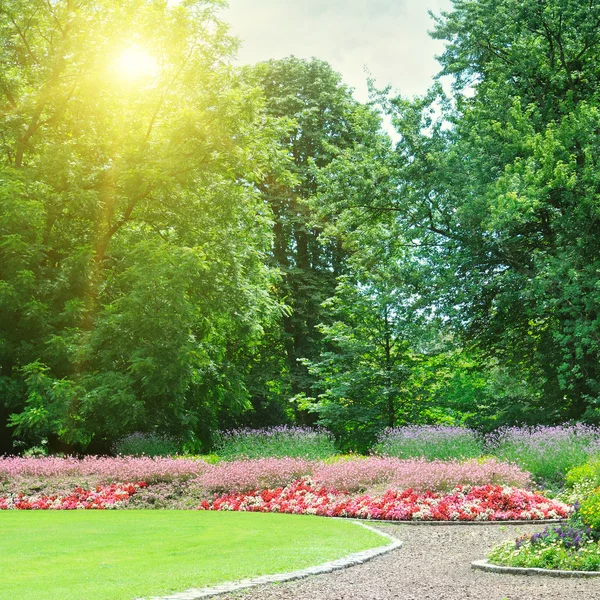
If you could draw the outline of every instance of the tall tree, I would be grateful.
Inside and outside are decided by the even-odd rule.
[[[176,6],[150,0],[34,1],[8,0],[0,4],[0,111],[0,390],[0,429],[9,421],[19,438],[31,441],[47,438],[85,447],[91,442],[102,443],[133,429],[164,429],[183,436],[206,436],[222,406],[242,410],[249,400],[237,358],[245,344],[252,344],[275,309],[268,291],[274,280],[264,257],[270,245],[271,214],[258,194],[263,172],[278,173],[280,127],[264,113],[260,91],[227,64],[236,44],[215,16],[218,0],[190,0]]]
[[[353,99],[351,90],[342,83],[340,76],[327,63],[315,59],[305,60],[292,57],[281,60],[273,60],[257,65],[255,69],[265,93],[267,110],[270,116],[287,119],[291,127],[281,141],[287,150],[294,179],[284,184],[268,180],[262,190],[274,214],[272,260],[282,274],[282,280],[276,291],[278,296],[288,307],[281,320],[281,328],[272,332],[271,349],[279,347],[286,358],[285,370],[278,375],[286,382],[287,397],[310,392],[313,379],[300,359],[315,359],[325,345],[318,325],[330,321],[322,302],[334,294],[337,278],[344,272],[347,254],[338,235],[326,235],[327,221],[320,217],[313,201],[319,194],[320,186],[318,176],[343,150],[376,138],[380,128],[380,118],[376,112]],[[306,415],[296,410],[296,417],[303,419]]]
[[[600,132],[600,5],[572,0],[455,0],[453,10],[438,19],[435,36],[448,42],[441,60],[443,74],[455,77],[454,91],[449,99],[433,90],[429,98],[415,102],[393,97],[388,105],[401,138],[394,161],[399,190],[393,202],[379,208],[397,211],[411,237],[421,240],[422,260],[431,270],[437,303],[453,321],[464,342],[474,346],[543,393],[522,399],[521,418],[535,413],[538,419],[555,421],[573,418],[600,419],[600,330],[598,285],[600,268],[598,136]],[[436,103],[443,115],[435,122]]]

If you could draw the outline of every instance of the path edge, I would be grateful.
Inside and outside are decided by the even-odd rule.
[[[500,574],[523,575],[531,576],[535,575],[540,576],[546,576],[560,578],[591,578],[600,577],[600,571],[579,571],[557,570],[538,568],[510,567],[491,564],[486,560],[479,560],[471,562],[471,569],[480,570],[487,572]]]
[[[141,598],[135,600],[199,600],[271,583],[279,583],[302,579],[314,575],[324,574],[358,565],[369,561],[377,557],[388,553],[401,547],[402,543],[399,539],[388,533],[375,528],[360,521],[352,520],[353,524],[367,529],[389,540],[389,544],[351,554],[345,557],[303,569],[290,572],[262,576],[224,583],[214,586],[190,589],[183,592],[171,594],[164,596],[153,596]]]

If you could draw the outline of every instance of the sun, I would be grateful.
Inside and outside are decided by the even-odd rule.
[[[129,81],[152,78],[158,73],[158,64],[156,59],[150,54],[138,45],[132,45],[121,52],[116,59],[115,64],[115,71],[121,77]]]

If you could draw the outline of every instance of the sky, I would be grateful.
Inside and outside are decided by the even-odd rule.
[[[434,27],[428,9],[437,14],[451,8],[451,0],[229,0],[229,8],[223,11],[222,19],[230,24],[232,33],[242,40],[238,61],[245,65],[272,58],[280,58],[292,55],[302,58],[314,57],[327,61],[342,75],[344,82],[355,89],[355,97],[362,102],[367,99],[366,68],[379,88],[389,85],[404,96],[423,95],[440,67],[434,58],[443,51],[443,42],[431,39],[427,32]]]

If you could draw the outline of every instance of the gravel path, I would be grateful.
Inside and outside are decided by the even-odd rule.
[[[600,600],[600,580],[558,579],[548,577],[501,575],[475,571],[470,568],[470,561],[484,558],[491,547],[502,541],[515,538],[522,533],[542,530],[540,526],[456,526],[440,527],[393,525],[380,527],[403,541],[402,548],[365,564],[329,574],[283,584],[260,587],[244,592],[220,596],[224,599],[263,600],[386,600],[390,599],[419,600]]]

